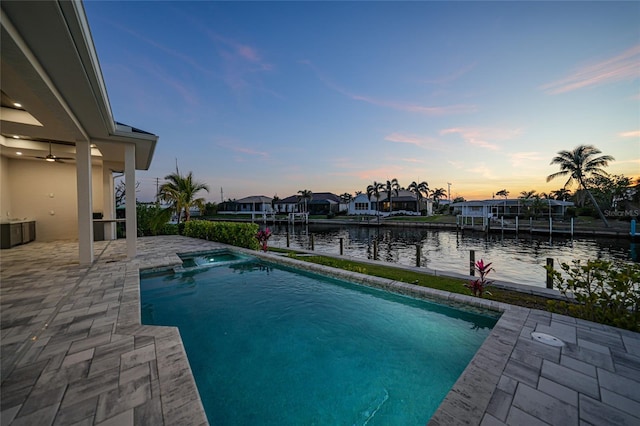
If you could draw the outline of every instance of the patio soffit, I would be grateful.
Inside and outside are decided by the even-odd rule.
[[[149,168],[158,137],[154,135],[114,121],[99,63],[82,3],[73,1],[47,1],[37,2],[6,0],[1,2],[1,41],[0,84],[2,91],[2,108],[0,112],[2,135],[12,140],[12,147],[21,140],[46,141],[65,143],[93,143],[100,152],[103,161],[123,163],[125,144],[134,144],[136,148],[136,169],[145,170]],[[3,144],[2,154],[10,157],[13,150]],[[22,106],[16,107],[14,101]],[[19,140],[12,138],[19,135]]]

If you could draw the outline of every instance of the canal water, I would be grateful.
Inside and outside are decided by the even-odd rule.
[[[343,239],[344,255],[366,259],[373,259],[373,240],[378,242],[378,260],[410,266],[416,266],[416,244],[421,246],[421,266],[436,271],[469,274],[469,259],[471,250],[475,250],[475,259],[493,263],[494,270],[491,275],[493,279],[541,287],[546,287],[546,258],[552,258],[558,270],[562,262],[571,263],[575,258],[585,262],[590,259],[621,260],[638,262],[639,247],[628,238],[569,238],[532,235],[528,233],[510,234],[495,233],[490,234],[418,228],[366,227],[343,225],[268,225],[273,233],[268,245],[275,247],[286,248],[286,234],[289,230],[290,249],[310,249],[310,237],[313,233],[314,250],[320,253],[340,254],[340,238]]]

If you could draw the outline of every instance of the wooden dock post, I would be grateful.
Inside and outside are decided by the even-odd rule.
[[[311,250],[314,251],[314,234],[310,234],[310,240]]]
[[[546,288],[551,289],[553,288],[553,276],[551,270],[553,269],[554,263],[553,258],[547,258],[546,261],[547,268],[546,283]]]
[[[286,235],[286,247],[289,248],[290,246],[290,237],[288,229],[287,228]]]
[[[416,267],[420,267],[421,265],[421,248],[420,244],[416,244]]]
[[[377,240],[373,240],[373,258],[374,260],[378,260],[378,247]]]
[[[475,276],[475,252],[474,250],[470,250],[470,255],[469,268],[470,274],[471,276]]]
[[[343,249],[343,238],[341,238],[339,239],[340,247],[340,255],[342,256],[344,252]]]

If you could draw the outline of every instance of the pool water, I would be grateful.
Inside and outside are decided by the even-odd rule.
[[[497,319],[292,269],[256,260],[219,267],[196,269],[181,273],[141,275],[142,322],[146,324],[178,326],[180,331],[209,422],[216,425],[425,425],[496,323]]]

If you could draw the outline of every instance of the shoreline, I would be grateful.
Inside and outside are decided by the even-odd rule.
[[[362,227],[386,227],[439,229],[459,232],[463,233],[468,232],[477,233],[494,234],[498,233],[548,235],[552,236],[573,237],[577,236],[586,237],[617,238],[635,240],[640,239],[640,234],[631,235],[630,225],[625,229],[619,226],[606,228],[602,226],[575,225],[573,231],[565,225],[550,229],[544,227],[539,223],[532,226],[526,223],[520,223],[517,230],[514,226],[503,226],[499,223],[493,223],[487,231],[482,225],[458,225],[454,223],[449,223],[406,221],[395,221],[383,220],[379,223],[368,221],[343,220],[339,219],[308,219],[307,225],[338,225]],[[222,218],[218,219],[209,217],[200,220],[231,222],[244,222],[262,224],[272,224],[285,225],[291,223],[286,219],[267,219],[266,221],[261,218],[257,219],[243,218]]]

